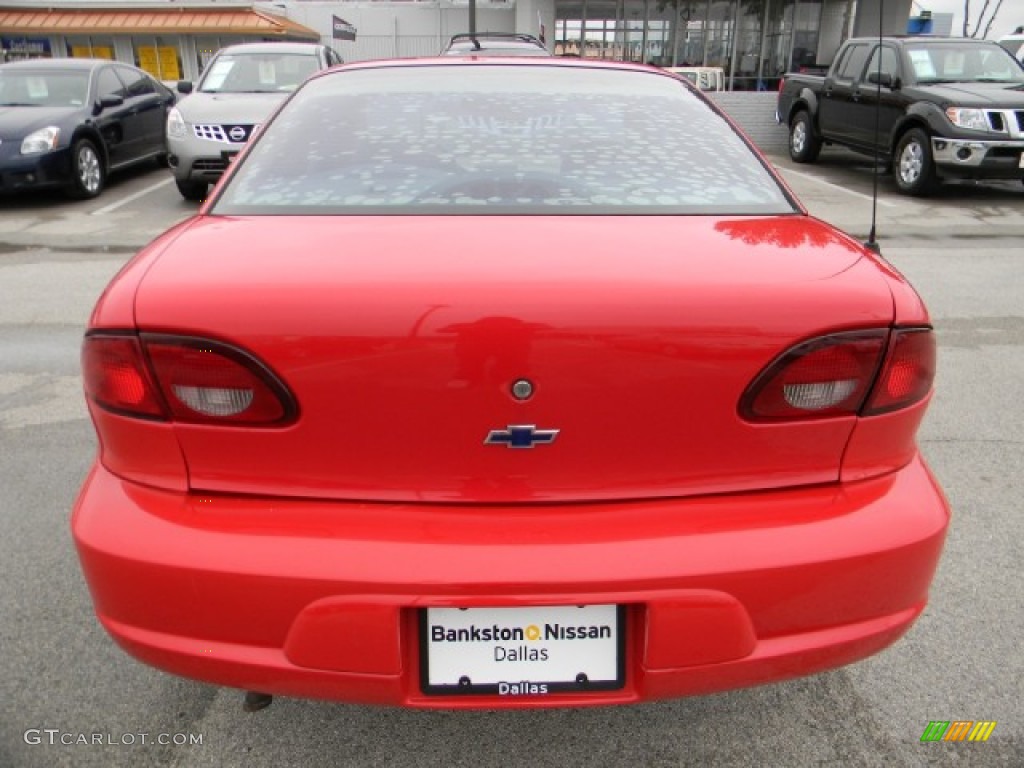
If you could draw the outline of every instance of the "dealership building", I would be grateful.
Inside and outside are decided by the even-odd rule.
[[[404,0],[356,1],[284,0],[274,3],[188,0],[110,2],[103,0],[0,0],[0,32],[4,61],[36,57],[107,57],[140,66],[161,80],[196,79],[216,49],[235,43],[267,40],[320,41],[333,46],[346,61],[436,55],[452,34],[469,31],[469,0]],[[880,25],[887,34],[906,33],[912,2],[906,0],[818,0],[476,0],[476,30],[530,33],[541,38],[553,54],[650,63],[663,66],[721,66],[732,90],[762,90],[772,87],[779,74],[794,67],[829,62],[844,38],[878,33]]]

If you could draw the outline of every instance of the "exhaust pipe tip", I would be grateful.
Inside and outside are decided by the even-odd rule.
[[[256,712],[266,708],[273,702],[273,695],[251,691],[247,691],[245,695],[243,706],[244,711],[248,713]]]

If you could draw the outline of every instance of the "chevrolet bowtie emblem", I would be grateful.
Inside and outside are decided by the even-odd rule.
[[[532,448],[539,444],[545,444],[553,442],[559,433],[559,429],[537,429],[535,425],[509,425],[505,430],[491,430],[484,441],[484,445],[504,445],[510,448]]]

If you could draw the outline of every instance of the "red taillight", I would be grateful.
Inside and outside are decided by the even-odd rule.
[[[87,336],[83,356],[88,393],[101,406],[123,414],[195,423],[253,425],[280,425],[293,419],[296,409],[293,398],[281,382],[261,363],[241,350],[218,342],[187,337],[144,334],[140,339],[134,336]]]
[[[828,417],[853,414],[859,411],[872,385],[888,335],[886,330],[878,330],[834,335],[811,340],[792,348],[773,363],[755,380],[741,402],[741,412],[745,418],[753,420],[786,420]]]
[[[936,350],[934,336],[930,329],[902,329],[894,331],[888,354],[875,386],[864,409],[864,415],[879,414],[908,406],[923,399],[932,388],[936,364]]]
[[[84,383],[87,396],[103,408],[126,415],[157,419],[166,419],[166,412],[146,366],[138,338],[131,336],[115,336],[94,335],[85,337],[82,350],[82,363]]]
[[[814,339],[794,347],[778,358],[758,376],[741,399],[740,412],[745,419],[756,421],[784,421],[852,415],[873,415],[909,406],[925,397],[931,388],[935,365],[934,337],[930,329],[915,328],[844,333]]]

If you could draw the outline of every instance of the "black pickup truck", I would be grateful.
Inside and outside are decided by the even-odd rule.
[[[789,152],[794,162],[807,163],[816,160],[823,145],[834,144],[879,157],[892,166],[899,191],[912,195],[928,195],[942,179],[1024,179],[1024,67],[995,42],[962,38],[894,37],[847,40],[841,47],[826,75],[787,74],[779,90],[777,120],[789,126]]]

